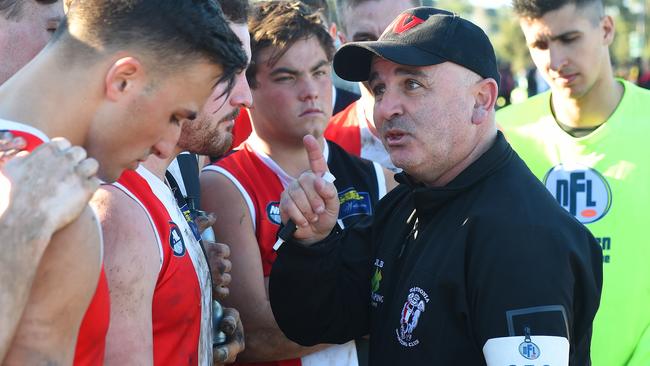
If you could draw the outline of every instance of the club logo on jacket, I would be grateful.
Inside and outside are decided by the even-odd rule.
[[[281,224],[281,218],[280,214],[279,203],[278,201],[274,201],[267,204],[266,211],[268,219],[274,224],[279,225]]]
[[[416,329],[420,317],[424,312],[426,308],[426,303],[430,301],[428,294],[422,289],[418,287],[414,287],[409,290],[409,294],[407,296],[407,300],[402,308],[399,327],[396,331],[397,338],[400,344],[405,347],[415,347],[420,343],[418,339],[414,337],[414,332]]]
[[[607,181],[599,172],[591,168],[575,164],[559,164],[551,169],[544,178],[544,183],[547,188],[555,197],[562,207],[568,211],[582,223],[587,224],[597,221],[605,216],[611,207],[612,201],[612,197],[611,190]]]
[[[384,261],[376,257],[374,265],[375,267],[375,272],[371,280],[371,306],[377,308],[379,304],[384,303],[384,296],[378,293],[381,285],[381,281],[383,277],[382,273],[382,269],[384,266]]]
[[[182,234],[180,229],[175,223],[170,221],[170,236],[169,241],[173,254],[177,257],[181,257],[185,255],[186,249]]]

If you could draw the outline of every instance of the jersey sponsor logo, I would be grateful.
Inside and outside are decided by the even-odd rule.
[[[340,208],[339,213],[339,219],[343,220],[349,217],[357,215],[372,215],[372,207],[369,192],[359,192],[352,188],[348,188],[339,193]]]
[[[415,347],[420,343],[419,339],[415,338],[413,334],[418,324],[419,318],[426,309],[426,303],[430,301],[428,294],[422,289],[418,287],[414,287],[409,290],[409,294],[407,296],[407,300],[402,308],[400,320],[400,326],[396,330],[397,339],[400,344],[405,347]]]
[[[179,257],[184,256],[186,252],[186,248],[181,231],[175,223],[170,221],[170,236],[169,240],[170,246],[173,252],[174,256]]]
[[[599,172],[591,168],[575,164],[559,164],[551,169],[546,175],[543,180],[546,187],[555,197],[562,207],[564,208],[577,218],[581,223],[586,224],[592,223],[604,217],[608,212],[611,206],[612,200],[611,190],[607,181]]]
[[[266,211],[268,219],[274,224],[279,225],[281,224],[281,219],[279,205],[279,201],[275,201],[267,204]]]

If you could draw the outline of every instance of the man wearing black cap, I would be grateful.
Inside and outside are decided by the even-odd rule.
[[[298,228],[280,249],[270,277],[270,301],[279,326],[289,338],[301,344],[340,343],[370,332],[370,365],[529,365],[584,365],[589,363],[591,324],[598,307],[602,282],[601,249],[589,232],[556,203],[495,128],[494,109],[499,80],[493,48],[481,28],[453,14],[426,6],[405,11],[391,24],[377,42],[359,42],[344,46],[335,56],[334,67],[339,75],[349,80],[368,80],[375,99],[375,122],[393,162],[405,172],[396,176],[401,184],[380,201],[374,216],[344,230],[335,228],[338,205],[335,187],[321,178],[328,167],[312,138],[304,138],[312,169],[284,191],[280,206],[283,222],[291,218]]]

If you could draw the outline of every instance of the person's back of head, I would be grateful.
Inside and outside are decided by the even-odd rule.
[[[246,56],[241,47],[241,43],[228,26],[219,7],[213,1],[165,0],[75,0],[70,7],[66,19],[59,28],[51,43],[61,45],[67,52],[66,62],[79,60],[93,63],[93,59],[123,51],[133,51],[143,57],[141,61],[156,71],[166,72],[201,59],[221,66],[222,70],[220,81],[232,82],[234,75],[246,65]]]
[[[217,0],[227,20],[233,23],[239,24],[243,24],[247,23],[248,19],[248,15],[250,11],[250,4],[248,0]]]
[[[513,0],[513,9],[520,18],[539,19],[549,12],[557,10],[567,5],[573,4],[580,9],[590,6],[595,7],[598,15],[601,16],[594,20],[598,21],[602,17],[603,11],[603,0]]]
[[[301,0],[304,4],[308,5],[312,10],[321,12],[328,24],[331,21],[329,4],[328,4],[326,0]]]
[[[336,0],[336,8],[339,30],[346,38],[343,42],[370,40],[376,40],[395,17],[401,12],[409,8],[421,6],[422,0]],[[372,27],[368,24],[365,28],[363,23],[376,23],[377,27]],[[360,33],[356,38],[356,33]]]
[[[332,60],[335,50],[332,38],[326,28],[321,14],[300,1],[273,0],[259,2],[255,4],[249,20],[249,29],[251,36],[251,48],[252,54],[251,63],[247,71],[247,78],[253,89],[256,84],[255,77],[257,69],[256,64],[261,51],[273,46],[273,51],[268,61],[271,66],[286,53],[289,48],[297,41],[315,37],[325,52],[328,61]]]
[[[132,168],[152,153],[163,159],[171,155],[178,138],[180,121],[194,118],[217,85],[227,95],[232,90],[237,74],[247,66],[248,59],[241,42],[229,26],[219,6],[212,0],[73,0],[66,17],[44,50],[26,67],[0,89],[3,115],[39,128],[47,135],[68,137],[73,144],[81,145],[100,162],[99,176],[106,181],[116,180],[123,169]]]

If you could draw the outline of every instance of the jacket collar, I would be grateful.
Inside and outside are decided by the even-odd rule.
[[[512,157],[514,152],[500,131],[498,131],[496,139],[493,145],[482,155],[449,183],[442,187],[428,187],[415,181],[414,179],[404,172],[396,175],[395,177],[398,182],[407,186],[412,193],[413,205],[421,217],[424,214],[433,214],[443,205],[463,192],[467,191],[505,165]]]

